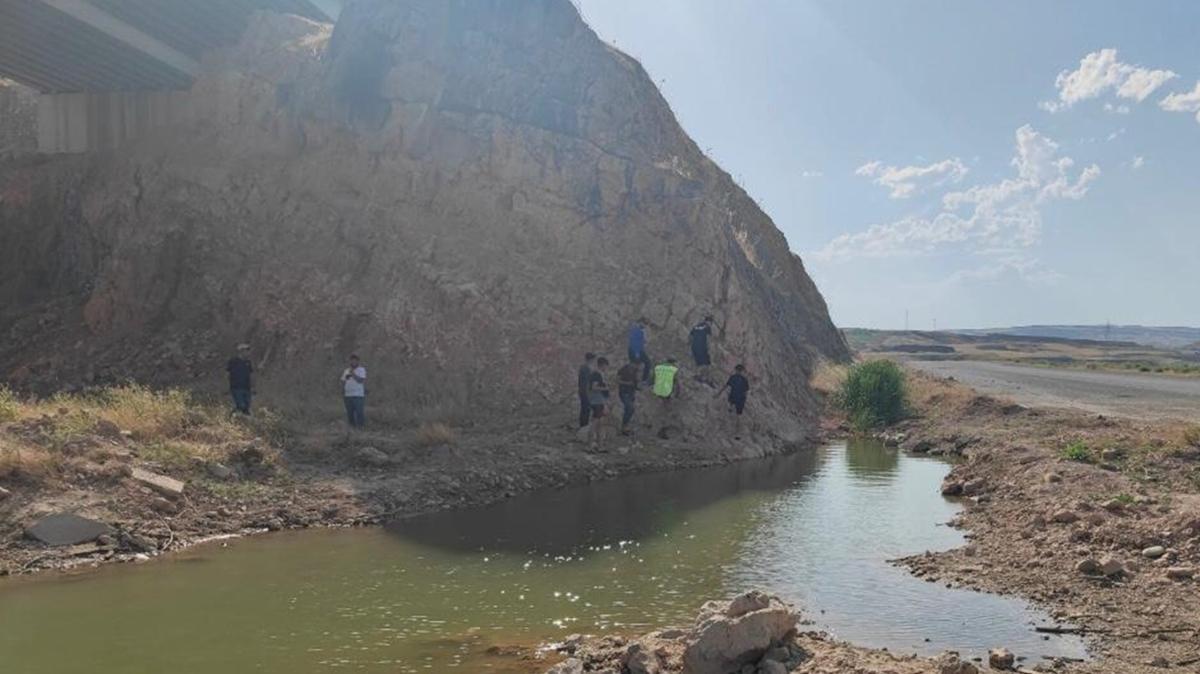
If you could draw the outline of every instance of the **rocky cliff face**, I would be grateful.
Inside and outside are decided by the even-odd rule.
[[[335,30],[279,15],[258,15],[237,50],[213,56],[193,90],[193,118],[115,154],[16,161],[0,166],[0,325],[8,326],[0,352],[0,374],[20,386],[47,388],[133,376],[162,384],[197,379],[218,388],[220,366],[233,342],[251,341],[261,366],[263,393],[297,405],[336,406],[337,376],[346,353],[360,352],[371,371],[372,406],[403,418],[447,416],[478,422],[498,413],[570,412],[575,365],[585,349],[623,358],[625,327],[638,315],[649,319],[652,356],[687,356],[686,330],[708,312],[718,320],[712,351],[719,367],[744,361],[755,376],[760,418],[778,438],[803,434],[815,405],[806,379],[818,358],[844,359],[848,354],[819,293],[768,217],[686,136],[639,63],[599,41],[567,0],[360,0],[347,9]]]

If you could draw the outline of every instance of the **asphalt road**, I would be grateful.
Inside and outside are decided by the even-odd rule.
[[[1200,421],[1200,378],[1036,367],[980,361],[928,361],[908,360],[909,365],[937,375],[951,376],[985,394],[1007,397],[1027,406],[1074,408],[1107,415],[1148,419],[1169,418]]]

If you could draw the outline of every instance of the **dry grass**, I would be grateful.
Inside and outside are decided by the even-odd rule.
[[[810,386],[821,395],[828,397],[840,391],[846,379],[849,369],[848,365],[821,360],[810,378]]]
[[[1200,447],[1200,425],[1191,425],[1181,430],[1181,435],[1184,446]]]
[[[19,482],[40,483],[58,471],[61,464],[60,457],[44,450],[0,438],[0,480]]]
[[[0,423],[14,424],[11,432],[0,435],[0,476],[42,478],[52,473],[64,458],[104,441],[119,440],[135,449],[140,457],[168,468],[185,469],[199,461],[220,460],[233,448],[263,437],[274,444],[282,435],[280,419],[268,410],[259,410],[253,418],[231,417],[225,407],[204,404],[185,391],[175,389],[157,390],[137,385],[125,385],[84,394],[61,394],[42,400],[21,400],[5,389],[0,389]]]
[[[911,401],[914,407],[919,410],[939,409],[948,412],[959,412],[965,410],[978,398],[978,394],[972,389],[957,382],[934,377],[911,368],[905,368],[908,375],[908,388]]]
[[[416,434],[416,441],[419,447],[429,447],[443,445],[451,445],[456,441],[458,436],[457,431],[445,423],[439,422],[422,424]]]

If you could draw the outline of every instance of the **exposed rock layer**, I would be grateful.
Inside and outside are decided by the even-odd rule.
[[[259,389],[302,405],[334,397],[341,358],[357,350],[371,369],[373,403],[419,417],[475,417],[489,412],[544,408],[573,395],[572,366],[585,349],[621,355],[627,321],[641,314],[650,321],[652,356],[685,355],[687,327],[708,312],[717,316],[714,356],[719,367],[745,361],[757,378],[755,393],[767,427],[780,439],[800,437],[816,409],[806,380],[818,357],[842,359],[848,354],[819,293],[768,217],[687,137],[639,64],[601,42],[566,0],[519,3],[362,0],[349,6],[335,30],[292,17],[258,15],[236,50],[211,57],[193,91],[192,118],[115,154],[13,161],[0,167],[0,324],[9,326],[0,355],[0,374],[22,386],[46,388],[133,376],[167,384],[216,374],[232,342],[252,341],[264,376]]]

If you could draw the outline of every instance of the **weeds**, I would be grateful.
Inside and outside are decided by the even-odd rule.
[[[19,414],[19,401],[14,393],[8,388],[4,386],[0,386],[0,423],[4,423],[16,420]]]
[[[421,447],[428,447],[453,444],[457,439],[457,433],[453,428],[442,422],[424,423],[418,430],[416,436],[417,444]]]
[[[1200,447],[1200,425],[1192,425],[1183,430],[1182,434],[1182,438],[1185,445],[1195,447]]]
[[[908,389],[904,373],[896,363],[884,359],[856,364],[850,368],[837,396],[837,402],[846,411],[853,426],[859,431],[864,431],[898,421],[908,414]]]
[[[810,378],[810,386],[818,392],[826,396],[835,396],[840,391],[844,384],[849,370],[848,366],[824,360],[821,360]]]
[[[1092,458],[1092,453],[1087,444],[1081,441],[1077,441],[1068,445],[1061,450],[1060,455],[1064,459],[1081,462],[1091,462]]]

